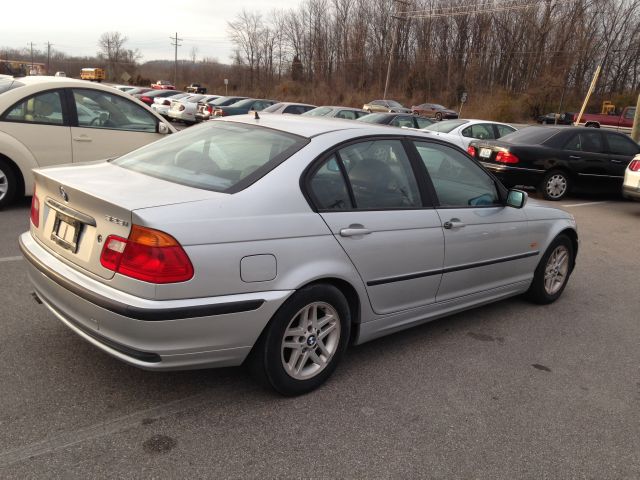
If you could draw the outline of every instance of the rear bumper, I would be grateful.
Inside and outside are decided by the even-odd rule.
[[[242,363],[272,316],[292,292],[288,291],[274,291],[216,297],[160,301],[139,298],[114,289],[83,274],[65,264],[43,248],[26,232],[19,238],[20,248],[27,261],[28,273],[37,296],[42,302],[60,321],[77,334],[105,352],[131,365],[150,370],[170,370],[234,366]]]
[[[636,200],[640,200],[640,186],[636,187],[629,186],[627,185],[623,185],[622,189],[622,193],[623,197],[630,199]]]

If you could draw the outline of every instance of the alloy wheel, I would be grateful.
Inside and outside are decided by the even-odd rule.
[[[281,344],[281,358],[284,369],[289,376],[298,380],[305,380],[315,376],[325,369],[338,349],[340,341],[341,329],[340,319],[336,309],[326,302],[314,302],[305,306],[295,314],[289,323],[284,333]]]
[[[554,249],[548,260],[545,268],[544,281],[544,287],[547,294],[552,295],[556,294],[563,286],[567,279],[569,268],[569,251],[566,246],[560,245]]]

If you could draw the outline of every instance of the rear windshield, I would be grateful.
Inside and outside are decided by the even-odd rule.
[[[18,81],[12,78],[0,78],[0,94],[13,89],[24,86],[24,83]]]
[[[459,126],[469,122],[466,120],[451,120],[445,121],[437,122],[424,128],[424,130],[439,132],[444,133],[448,133]]]
[[[553,136],[558,133],[558,129],[546,127],[538,127],[532,126],[530,127],[526,127],[508,134],[500,138],[501,141],[517,144],[535,145],[542,144]]]
[[[369,114],[357,119],[357,121],[369,123],[378,123],[382,121],[384,119],[388,117],[388,115],[384,113],[371,113],[373,114]]]
[[[248,186],[304,146],[308,141],[304,138],[284,132],[253,125],[249,125],[232,122],[208,122],[201,127],[187,130],[141,148],[114,160],[113,164],[171,182],[212,191],[232,193]]]
[[[327,107],[317,107],[315,108],[310,110],[302,114],[302,115],[307,116],[325,116],[331,112],[333,108]]]

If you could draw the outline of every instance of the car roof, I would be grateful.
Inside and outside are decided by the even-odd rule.
[[[356,122],[351,120],[322,117],[307,116],[267,115],[260,116],[260,112],[258,112],[259,119],[255,120],[255,113],[225,117],[214,121],[217,122],[223,121],[257,125],[286,132],[303,137],[310,138],[331,132],[351,130],[355,133],[363,135],[374,134],[390,135],[390,128],[396,128],[384,125]],[[398,128],[398,135],[406,135],[410,133],[407,129]],[[416,132],[416,136],[423,138],[422,132]]]

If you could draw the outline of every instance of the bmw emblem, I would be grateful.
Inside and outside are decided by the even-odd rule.
[[[69,197],[64,188],[62,187],[64,186],[60,186],[59,189],[60,196],[62,197],[65,202],[67,202],[69,201]]]
[[[309,347],[314,346],[316,342],[316,337],[313,335],[312,335],[308,337],[306,342]]]

